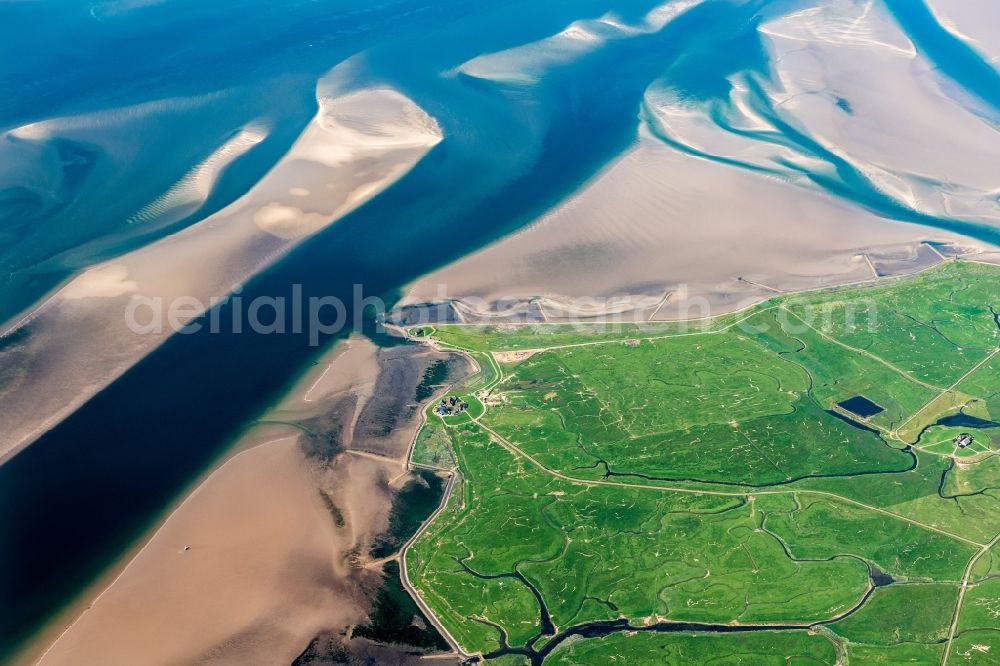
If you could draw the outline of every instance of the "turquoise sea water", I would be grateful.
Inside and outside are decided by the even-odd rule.
[[[306,296],[339,296],[350,302],[354,283],[391,301],[406,283],[524,225],[565,198],[636,141],[644,95],[654,81],[686,99],[726,103],[731,74],[748,71],[766,81],[771,67],[759,31],[761,21],[801,8],[810,2],[711,0],[691,8],[661,29],[606,41],[584,55],[546,67],[537,80],[503,83],[456,72],[457,67],[477,56],[544,39],[574,22],[615,11],[623,23],[635,24],[661,3],[650,1],[577,0],[498,3],[456,0],[400,0],[387,2],[133,1],[70,3],[45,1],[0,4],[0,321],[27,307],[81,266],[128,250],[196,221],[246,191],[286,149],[315,112],[316,78],[352,55],[361,53],[369,82],[392,84],[439,121],[446,138],[397,184],[244,285],[244,303],[259,295],[288,295],[292,284],[301,284]],[[0,660],[123,551],[259,412],[280,395],[317,354],[305,335],[201,334],[174,337],[0,469]],[[833,168],[808,175],[817,187],[885,216],[965,231],[987,240],[999,238],[992,227],[909,212],[768,107],[762,94],[757,99],[783,133],[774,140],[828,162]],[[921,4],[889,1],[893,14],[949,80],[997,112],[996,71],[948,33],[935,28]],[[130,223],[133,216],[249,122],[268,127],[268,137],[225,169],[209,199],[196,208]],[[43,134],[11,130],[52,118],[51,131]],[[221,320],[232,317],[231,306],[223,306]]]

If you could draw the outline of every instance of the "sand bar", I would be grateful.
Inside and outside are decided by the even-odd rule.
[[[437,124],[410,100],[389,87],[354,89],[350,84],[354,65],[349,60],[320,81],[317,90],[319,112],[290,150],[251,191],[221,211],[176,234],[81,274],[6,332],[4,348],[0,349],[0,413],[4,413],[4,435],[0,443],[0,463],[68,414],[166,339],[172,331],[134,333],[125,322],[129,299],[161,298],[166,305],[186,297],[206,306],[229,293],[236,284],[264,268],[304,239],[378,194],[407,171],[442,138]]]
[[[361,620],[364,606],[337,600],[336,544],[347,540],[337,534],[314,489],[294,435],[266,443],[236,455],[200,485],[171,516],[131,563],[44,655],[39,664],[158,664],[195,663],[232,664],[260,663],[256,647],[265,644],[270,658],[290,663],[315,632],[324,627]]]
[[[367,555],[375,539],[387,528],[393,496],[410,478],[405,461],[420,418],[409,407],[414,387],[430,364],[451,359],[458,371],[467,367],[465,359],[414,345],[381,352],[369,339],[355,335],[331,348],[233,448],[137,546],[38,635],[19,657],[17,663],[63,664],[239,664],[273,662],[290,663],[316,636],[329,632],[335,636],[354,624],[365,623],[379,579],[379,566],[371,565]],[[349,650],[359,658],[374,656],[377,663],[409,663],[417,658],[406,655],[407,648],[380,647],[360,639],[349,641]],[[380,414],[395,413],[394,426],[388,434],[368,426],[371,409]],[[404,385],[391,405],[375,387]],[[306,432],[315,433],[312,446]]]

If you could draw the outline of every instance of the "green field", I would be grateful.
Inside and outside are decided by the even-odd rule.
[[[991,547],[1000,532],[1000,325],[1000,267],[951,261],[916,276],[769,300],[744,312],[694,324],[606,325],[436,326],[435,343],[470,353],[483,371],[454,394],[472,397],[464,414],[441,417],[429,411],[411,460],[461,473],[446,506],[406,554],[409,577],[424,601],[464,651],[511,664],[637,663],[876,664],[1000,663],[1000,555]],[[878,412],[863,416],[839,404],[859,396]],[[516,358],[491,353],[531,350]]]

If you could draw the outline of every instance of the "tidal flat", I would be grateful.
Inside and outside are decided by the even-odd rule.
[[[232,497],[241,496],[242,464],[274,455],[275,486],[310,524],[322,517],[361,557],[391,520],[391,496],[408,481],[403,453],[440,356],[400,350],[363,315],[338,333],[132,335],[121,325],[124,309],[139,296],[221,298],[238,290],[246,301],[288,295],[297,284],[305,296],[351,299],[355,283],[391,306],[441,300],[449,321],[472,323],[530,320],[554,329],[559,320],[633,312],[653,322],[726,312],[799,291],[917,272],[952,258],[997,262],[996,172],[998,105],[994,36],[993,8],[977,2],[555,0],[547,3],[425,0],[266,3],[255,0],[234,14],[229,3],[98,1],[66,10],[47,3],[6,3],[2,11],[15,28],[0,50],[0,263],[0,420],[0,660],[23,645],[46,648],[148,540],[151,553],[170,553],[152,532],[189,492],[194,503],[230,478]],[[282,655],[363,653],[338,632],[365,621],[379,578],[360,574],[340,591],[358,602],[351,619],[314,623],[316,607],[301,597],[301,632],[235,617],[177,649],[193,660],[237,659],[259,639]],[[259,421],[275,418],[274,405],[294,389],[305,397],[273,427],[305,444],[305,464],[283,443],[226,463]],[[953,452],[951,425],[928,429],[914,483],[929,497]],[[910,439],[918,434],[903,419],[927,389],[907,386],[867,428],[896,427]],[[962,461],[941,493],[980,487],[982,467],[962,469]],[[420,460],[458,465],[443,437]],[[511,361],[540,362],[533,351],[503,337]],[[128,604],[141,606],[160,592],[147,575]],[[87,643],[76,628],[53,646],[53,657]],[[123,591],[115,585],[94,607],[94,627]],[[323,468],[307,506],[293,485]],[[247,314],[230,302],[211,309],[227,325]],[[825,659],[826,647],[787,641],[789,651]],[[805,413],[836,428],[853,426],[819,408]],[[263,549],[265,569],[285,561],[287,549]],[[261,615],[273,619],[285,597],[262,600]],[[919,368],[934,387],[948,368]],[[344,361],[330,365],[326,353],[337,342]],[[893,653],[888,646],[868,646],[868,655]],[[745,655],[756,655],[761,643],[747,639]],[[891,453],[893,471],[910,463]],[[671,469],[630,471],[664,477]]]
[[[405,343],[380,349],[362,335],[339,342],[299,379],[293,389],[240,437],[225,456],[187,490],[168,514],[142,537],[139,552],[131,552],[60,614],[18,658],[18,663],[63,664],[96,663],[245,663],[263,650],[280,660],[303,663],[309,645],[323,643],[323,649],[408,663],[407,651],[422,653],[439,646],[432,636],[401,647],[377,641],[386,630],[409,635],[407,617],[392,620],[401,626],[385,626],[385,617],[372,626],[369,615],[386,615],[382,569],[437,503],[444,483],[430,472],[408,473],[405,461],[419,420],[415,407],[418,390],[436,390],[469,372],[464,359]],[[362,630],[351,640],[353,627],[368,627],[374,642]],[[178,640],[156,640],[166,630]],[[409,500],[427,494],[423,507]],[[427,375],[435,382],[424,386]]]

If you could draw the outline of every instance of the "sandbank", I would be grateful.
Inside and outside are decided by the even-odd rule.
[[[452,364],[454,378],[468,370],[465,359],[414,345],[380,350],[369,339],[356,335],[337,343],[300,377],[293,388],[248,431],[212,471],[207,472],[164,520],[99,581],[45,628],[20,656],[17,663],[62,664],[234,664],[283,662],[290,663],[317,635],[340,635],[368,618],[381,567],[367,556],[378,536],[387,529],[394,494],[410,480],[407,463],[409,445],[420,423],[412,395],[428,367],[437,362]],[[374,645],[362,639],[343,639],[351,652],[408,664],[413,648]],[[373,408],[385,418],[374,429],[367,414]],[[391,384],[394,389],[376,397],[376,388]]]
[[[212,216],[180,232],[79,275],[32,312],[6,328],[0,353],[0,410],[5,416],[5,432],[0,444],[0,464],[67,415],[171,335],[172,329],[165,324],[160,331],[135,333],[127,324],[126,313],[130,299],[161,299],[165,305],[186,297],[207,308],[213,297],[226,297],[235,285],[263,269],[304,239],[373,197],[410,169],[442,136],[435,122],[406,97],[389,87],[350,88],[352,64],[349,60],[320,81],[317,90],[319,112],[286,155],[244,196]]]

